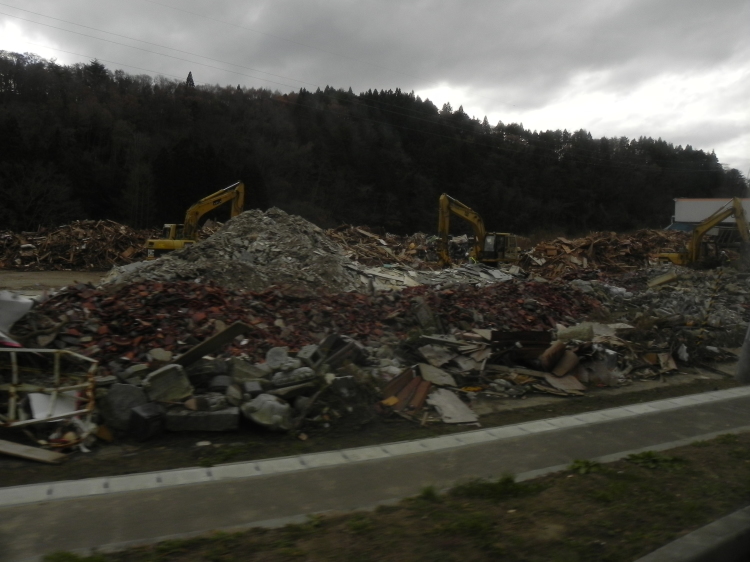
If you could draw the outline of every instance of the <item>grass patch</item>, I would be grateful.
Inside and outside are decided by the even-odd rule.
[[[419,499],[428,502],[436,502],[440,501],[440,497],[436,490],[433,486],[426,486],[417,497]]]
[[[495,502],[499,502],[504,500],[523,497],[538,493],[543,487],[537,482],[521,483],[516,482],[513,476],[507,475],[496,481],[486,481],[476,480],[459,485],[453,488],[450,492],[451,496],[470,499],[481,499]]]
[[[683,467],[686,463],[685,459],[678,457],[664,455],[651,451],[646,451],[641,453],[628,455],[626,460],[630,462],[649,469],[663,469],[672,470]]]
[[[575,460],[568,466],[567,471],[579,474],[583,474],[600,473],[604,471],[604,468],[602,464],[596,461],[586,460]]]
[[[108,560],[100,555],[86,556],[80,556],[69,552],[59,551],[44,556],[41,562],[105,562]]]

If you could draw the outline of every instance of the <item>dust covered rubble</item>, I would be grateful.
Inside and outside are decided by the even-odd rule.
[[[104,282],[117,284],[150,281],[196,280],[202,282],[212,281],[228,289],[258,291],[274,285],[313,290],[323,289],[333,292],[349,292],[362,286],[357,273],[345,267],[349,263],[340,246],[327,237],[322,229],[300,217],[288,214],[276,207],[265,212],[254,210],[247,211],[227,222],[217,233],[205,240],[171,253],[151,262],[141,262],[135,267],[115,268]]]
[[[524,276],[518,267],[509,266],[506,272],[480,264],[468,264],[438,271],[420,270],[402,263],[390,264],[383,267],[370,267],[360,264],[350,249],[318,227],[302,218],[273,207],[265,212],[258,210],[247,211],[229,221],[217,232],[209,238],[150,262],[138,262],[114,268],[104,280],[104,284],[123,284],[150,281],[171,281],[184,280],[215,283],[231,290],[261,291],[275,285],[297,293],[314,292],[340,293],[353,291],[370,292],[426,285],[437,286],[456,283],[484,286]]]

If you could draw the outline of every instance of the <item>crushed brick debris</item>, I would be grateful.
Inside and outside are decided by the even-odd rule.
[[[184,352],[197,342],[209,337],[222,327],[240,321],[256,328],[245,340],[233,342],[229,352],[235,355],[245,353],[253,360],[261,360],[268,349],[275,346],[287,346],[295,350],[318,341],[327,333],[347,334],[365,342],[370,338],[377,339],[387,332],[403,337],[420,323],[415,310],[425,303],[446,326],[524,330],[550,329],[565,318],[585,316],[598,306],[597,301],[580,294],[561,292],[551,284],[511,282],[483,287],[460,286],[433,293],[425,287],[408,288],[401,292],[379,293],[372,296],[354,293],[332,295],[296,296],[274,288],[259,293],[234,291],[211,284],[150,281],[125,285],[116,290],[99,290],[84,284],[72,286],[38,306],[14,327],[14,334],[31,347],[54,346],[72,348],[105,362],[124,357],[132,361],[147,361],[147,352],[156,346],[175,353]]]

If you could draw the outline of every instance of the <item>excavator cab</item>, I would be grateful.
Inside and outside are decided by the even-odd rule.
[[[515,235],[508,233],[486,233],[482,253],[479,261],[486,263],[515,262],[519,259],[517,240]]]
[[[474,245],[470,252],[470,259],[483,263],[496,266],[501,263],[514,263],[518,261],[519,255],[516,236],[510,233],[486,232],[483,220],[478,213],[464,204],[444,193],[439,197],[439,221],[438,230],[440,238],[438,252],[442,265],[447,266],[451,264],[451,260],[448,245],[450,217],[454,215],[468,222],[474,231]]]
[[[683,251],[660,253],[656,258],[663,262],[669,262],[679,265],[694,267],[714,267],[722,262],[726,258],[726,253],[722,251],[722,246],[726,245],[728,228],[720,227],[721,222],[731,217],[735,219],[734,228],[731,229],[740,239],[732,244],[739,248],[740,260],[744,264],[747,260],[746,252],[750,244],[750,228],[747,221],[741,199],[734,197],[723,207],[697,225],[693,231],[691,237]]]
[[[168,252],[180,249],[197,241],[199,219],[210,211],[226,203],[231,202],[230,218],[240,214],[244,208],[244,192],[245,188],[243,182],[237,182],[206,197],[205,197],[194,204],[186,211],[184,224],[165,224],[163,228],[163,239],[150,239],[146,241],[147,260],[152,260]]]

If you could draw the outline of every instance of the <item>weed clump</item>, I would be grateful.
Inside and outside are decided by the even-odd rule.
[[[477,480],[456,486],[450,492],[452,496],[473,499],[484,499],[495,502],[532,495],[539,492],[543,489],[541,485],[536,483],[520,483],[516,482],[513,476],[506,475],[494,482]]]

